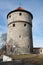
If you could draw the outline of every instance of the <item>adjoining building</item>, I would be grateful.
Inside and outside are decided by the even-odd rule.
[[[8,13],[7,17],[8,21],[8,28],[7,41],[7,51],[9,54],[13,53],[14,54],[28,54],[33,52],[33,46],[32,33],[32,22],[33,16],[30,12],[26,10],[21,7],[18,7],[18,8]],[[9,52],[10,52],[11,53],[9,53]]]
[[[34,48],[33,49],[33,53],[36,54],[43,54],[43,48],[39,47],[38,48],[36,47]]]

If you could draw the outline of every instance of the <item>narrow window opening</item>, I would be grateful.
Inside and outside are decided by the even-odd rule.
[[[13,27],[15,27],[15,24],[13,24]]]
[[[24,24],[24,28],[26,25],[27,24]]]
[[[19,13],[20,17],[22,14],[23,13]]]
[[[29,49],[29,44],[28,47]]]
[[[19,35],[19,38],[21,38],[21,35]]]
[[[11,15],[9,15],[9,18],[11,18]]]
[[[39,51],[42,52],[42,50]]]

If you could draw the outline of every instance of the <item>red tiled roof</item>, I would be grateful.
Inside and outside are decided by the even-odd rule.
[[[16,8],[18,9],[14,9],[17,10],[25,10],[21,7]]]

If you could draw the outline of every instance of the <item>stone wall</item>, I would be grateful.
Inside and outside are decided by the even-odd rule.
[[[11,39],[13,40],[12,45],[12,46],[17,48],[17,51],[20,51],[17,53],[23,54],[30,53],[33,49],[32,35],[32,19],[30,14],[26,12],[16,11],[18,12],[11,12],[13,13],[9,14],[8,19],[8,33],[7,38],[7,42],[8,44]],[[21,14],[21,15],[20,16],[20,14]],[[14,51],[15,51],[15,50],[14,49]]]

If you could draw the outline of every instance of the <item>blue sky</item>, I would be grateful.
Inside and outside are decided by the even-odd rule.
[[[33,33],[32,32],[33,36],[33,46],[36,47],[43,47],[43,0],[4,0],[0,0],[0,34],[5,33],[6,33],[8,29],[7,26],[8,22],[7,21],[7,14],[11,11],[19,7],[19,2],[21,1],[21,7],[22,7],[27,10],[31,12],[33,15],[33,19],[32,23],[33,25],[32,29]]]

